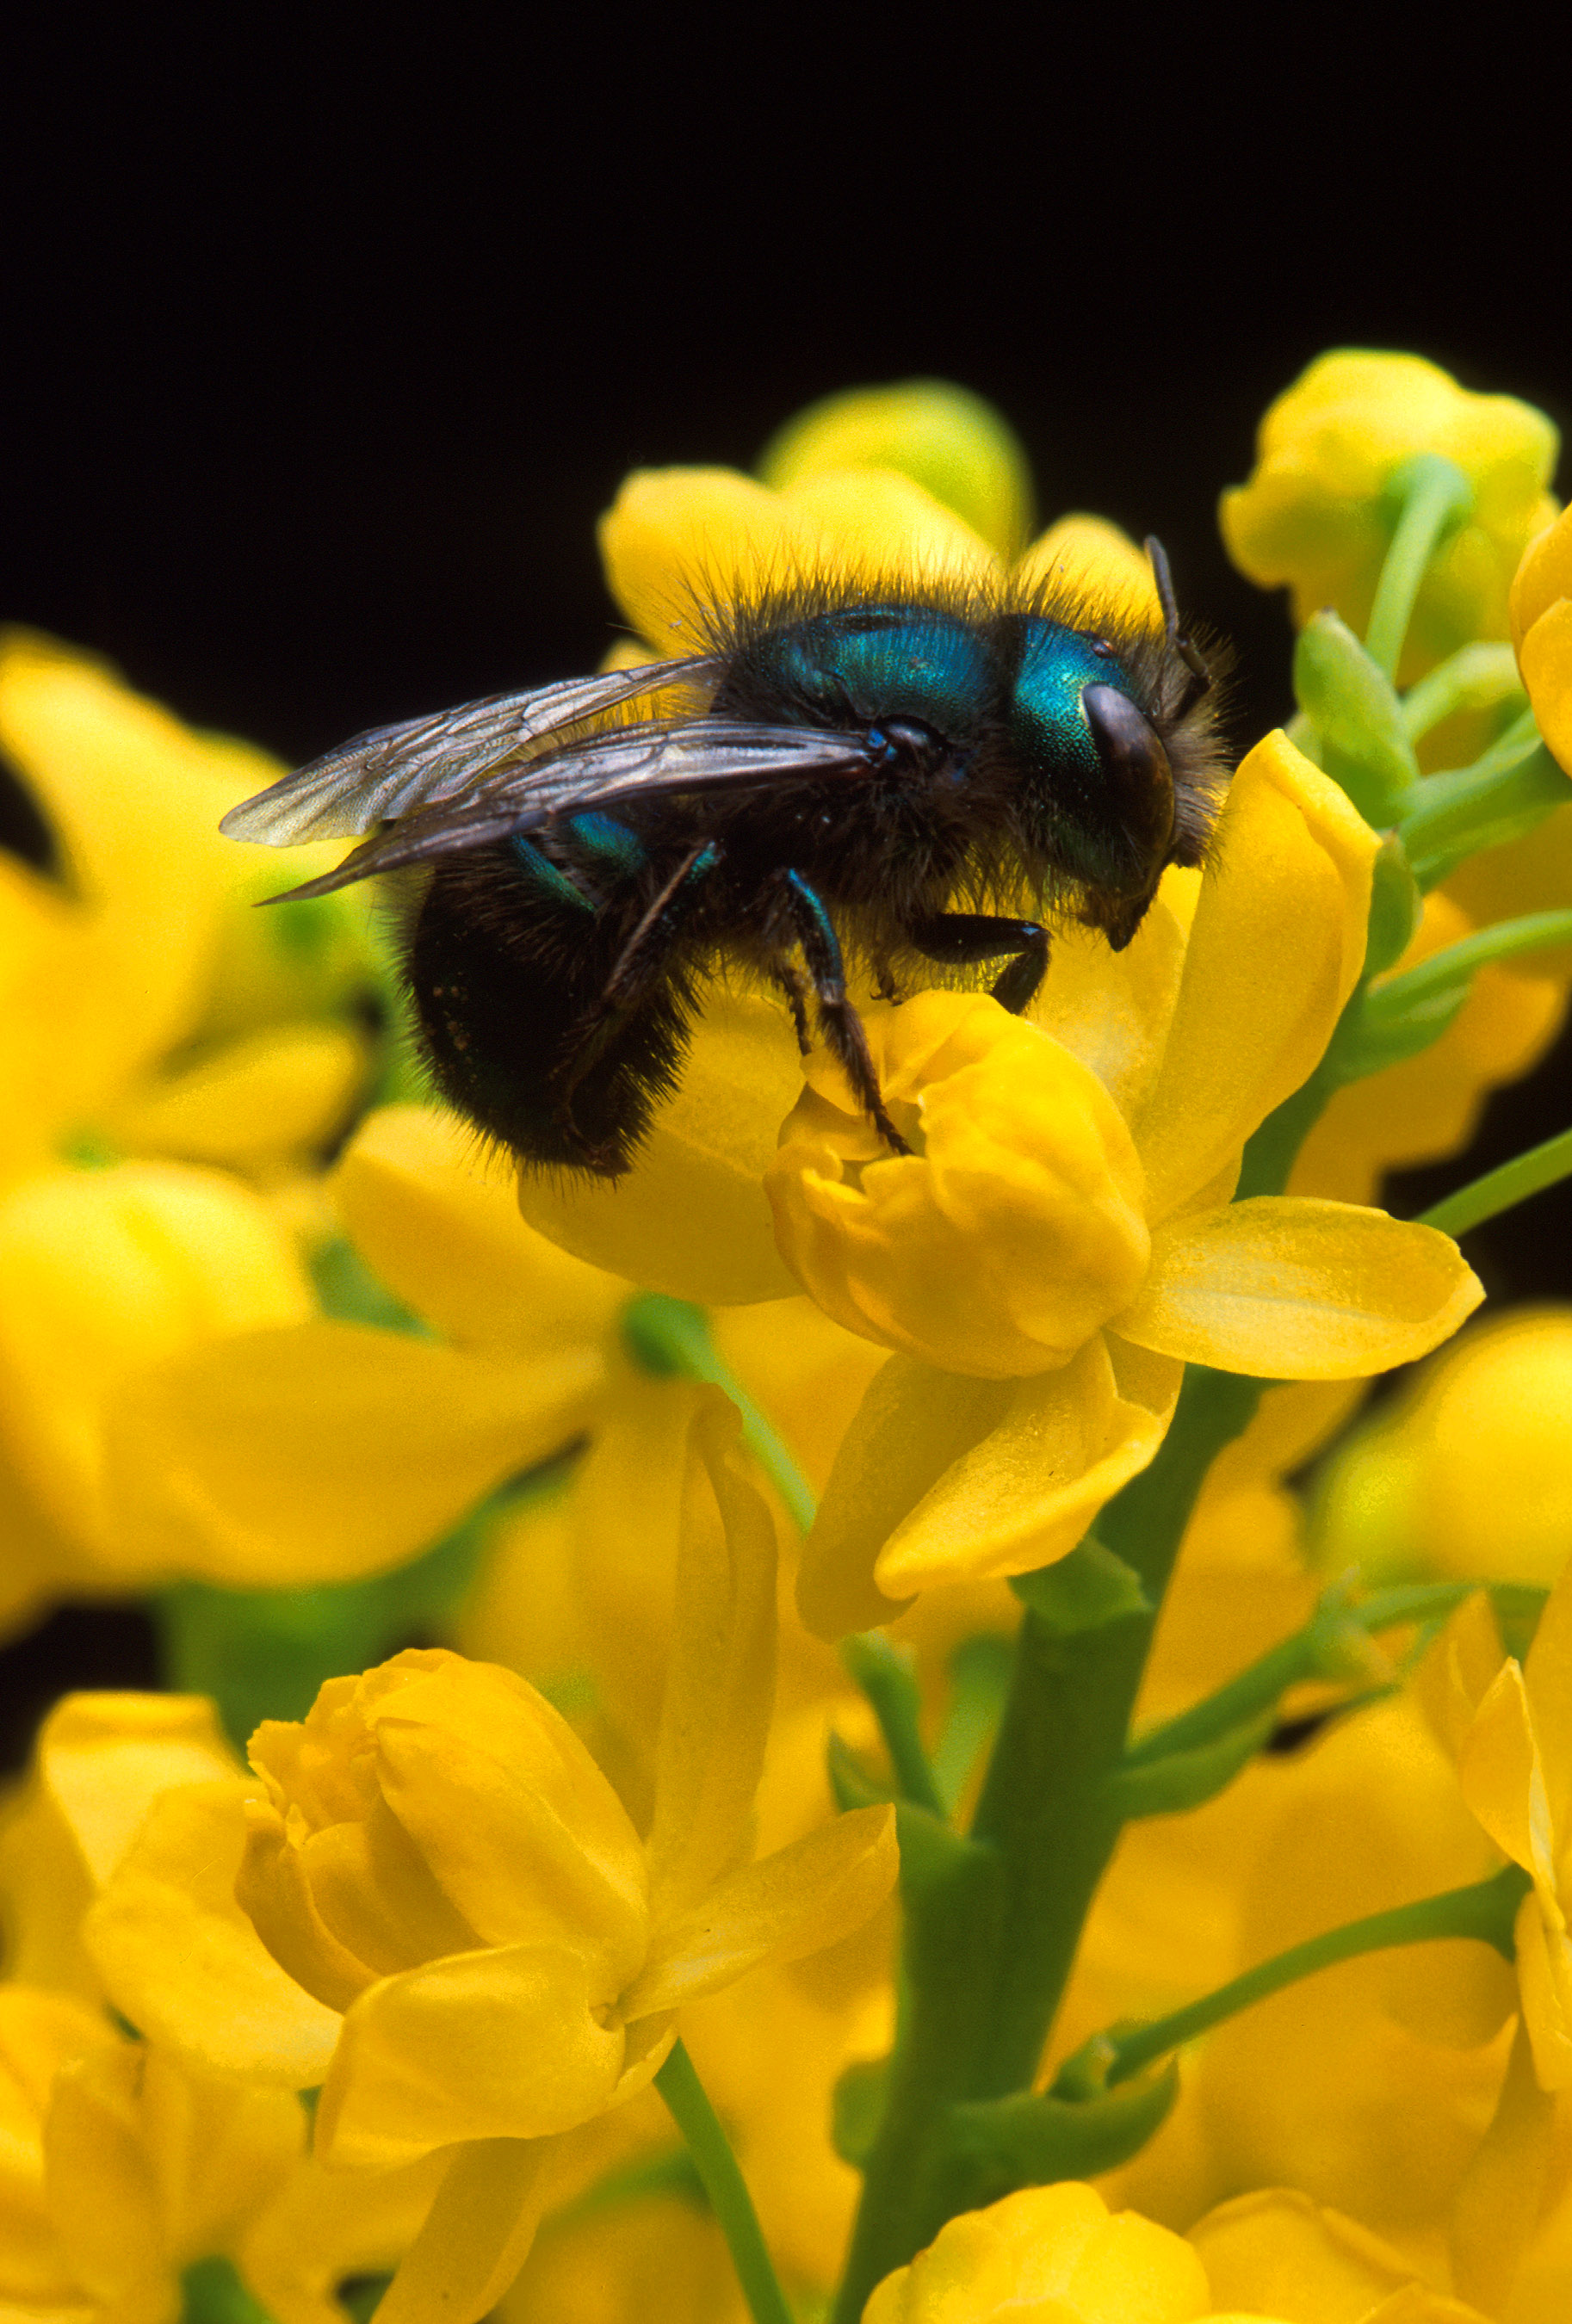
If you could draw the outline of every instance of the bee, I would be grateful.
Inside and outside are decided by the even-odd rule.
[[[614,1178],[628,1169],[658,1101],[675,1087],[706,976],[739,969],[777,987],[806,1052],[810,1014],[890,1151],[910,1151],[886,1109],[861,1019],[848,994],[848,963],[892,1001],[919,975],[966,982],[998,963],[990,991],[1008,1010],[1024,1010],[1045,974],[1053,922],[1089,924],[1117,951],[1134,936],[1166,866],[1202,861],[1225,778],[1211,666],[1179,625],[1166,557],[1148,540],[1163,627],[1097,609],[1063,582],[991,596],[937,583],[856,588],[807,578],[735,604],[701,607],[695,654],[499,696],[362,734],[231,811],[220,827],[231,837],[282,844],[335,835],[362,839],[338,869],[290,892],[309,898],[377,873],[405,872],[405,968],[433,1081],[458,1111],[528,1164]]]

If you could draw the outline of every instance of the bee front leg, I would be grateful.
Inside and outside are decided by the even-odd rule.
[[[793,870],[777,873],[779,900],[804,956],[826,1041],[846,1073],[858,1097],[879,1132],[894,1153],[907,1156],[912,1151],[887,1114],[861,1018],[846,995],[844,964],[838,939],[825,907],[814,890]]]
[[[911,945],[927,958],[948,964],[966,964],[1014,954],[992,987],[992,996],[1012,1013],[1021,1014],[1035,994],[1049,964],[1050,933],[1039,924],[1014,918],[939,912],[914,923],[907,932]]]

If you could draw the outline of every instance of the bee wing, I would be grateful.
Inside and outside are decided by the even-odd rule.
[[[704,684],[720,677],[720,659],[706,656],[563,681],[532,691],[489,696],[444,712],[369,731],[295,771],[226,814],[219,829],[232,838],[283,845],[311,839],[357,836],[384,823],[459,795],[523,751],[562,730],[671,684]]]
[[[325,894],[371,875],[430,861],[535,829],[554,818],[680,792],[701,794],[866,774],[872,762],[858,737],[823,729],[747,724],[726,718],[699,718],[679,724],[652,724],[612,730],[538,757],[452,801],[433,801],[356,848],[335,870],[288,892],[291,899]]]

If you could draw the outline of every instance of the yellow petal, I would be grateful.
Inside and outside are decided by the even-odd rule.
[[[1363,965],[1376,836],[1341,791],[1278,732],[1256,745],[1237,770],[1223,810],[1191,931],[1179,993],[1157,1084],[1134,1130],[1147,1173],[1151,1220],[1164,1219],[1227,1164],[1264,1116],[1301,1085],[1319,1060]]]
[[[1150,562],[1145,553],[1120,527],[1096,515],[1077,512],[1059,517],[1027,550],[1012,575],[1013,587],[1026,593],[1040,587],[1084,592],[1092,606],[1107,605],[1116,609],[1124,620],[1160,631],[1164,620]]]
[[[550,2188],[552,2142],[504,2138],[468,2143],[455,2153],[423,2227],[377,2307],[386,2324],[476,2324],[494,2309],[513,2282],[528,2255]]]
[[[782,1120],[800,1093],[802,1072],[786,1008],[763,996],[708,991],[677,1090],[656,1111],[651,1132],[628,1176],[612,1184],[578,1174],[522,1172],[517,1194],[524,1220],[564,1251],[647,1287],[706,1305],[744,1304],[791,1296],[799,1288],[778,1253],[763,1184]]]
[[[1013,557],[1024,536],[1031,499],[1031,478],[1023,449],[999,413],[982,399],[947,381],[919,379],[883,388],[848,391],[822,399],[788,421],[772,440],[758,465],[764,483],[785,492],[809,476],[851,469],[892,468],[911,478],[965,520],[999,556]]]
[[[103,1470],[106,1406],[120,1385],[151,1364],[240,1332],[301,1320],[314,1305],[292,1241],[257,1195],[231,1178],[171,1163],[134,1163],[88,1174],[59,1170],[22,1183],[0,1204],[0,1437],[38,1500],[64,1531],[88,1543],[112,1572],[169,1572],[171,1561],[155,1551],[128,1552],[105,1503]]]
[[[409,1307],[460,1346],[491,1353],[541,1356],[599,1341],[628,1295],[625,1281],[570,1257],[520,1221],[513,1167],[482,1152],[475,1133],[456,1116],[432,1108],[402,1105],[375,1111],[358,1129],[334,1173],[334,1194],[346,1231],[379,1278]]]
[[[920,1152],[887,1156],[835,1060],[820,1050],[807,1061],[808,1088],[787,1121],[766,1179],[781,1251],[809,1294],[846,1328],[948,1370],[999,1378],[1042,1371],[1066,1362],[1126,1301],[1143,1276],[1149,1252],[1141,1167],[1124,1120],[1098,1076],[1068,1050],[985,997],[933,991],[865,1012],[871,1054],[893,1118],[920,1141]]]
[[[1302,1197],[1256,1197],[1177,1222],[1154,1236],[1151,1269],[1134,1305],[1115,1320],[1119,1333],[1159,1353],[1258,1377],[1318,1380],[1365,1377],[1424,1355],[1457,1329],[1485,1295],[1450,1237],[1377,1211]]]
[[[101,1886],[120,1862],[154,1799],[166,1788],[236,1778],[244,1771],[218,1724],[214,1705],[204,1697],[119,1692],[85,1692],[67,1696],[51,1710],[38,1735],[37,1759],[42,1790],[68,1828],[94,1886]]]
[[[336,2287],[347,2278],[388,2273],[409,2253],[432,2205],[436,2190],[458,2156],[439,2151],[418,2163],[385,2173],[329,2172],[312,2157],[299,2166],[279,2197],[248,2225],[235,2255],[245,2285],[277,2324],[343,2324],[344,2311],[336,2296]]]
[[[172,2255],[167,2248],[152,2160],[139,2134],[137,2098],[143,2062],[134,2045],[127,2043],[89,2055],[65,2067],[56,2080],[44,2125],[46,2186],[51,2211],[73,2274],[84,2291],[108,2306],[124,2301],[132,2314],[157,2307],[169,2297]]]
[[[595,2013],[613,1997],[590,1991],[580,1954],[565,1946],[516,1945],[452,1956],[372,1985],[349,2009],[318,2109],[316,2150],[331,2165],[383,2169],[408,2162],[437,2146],[461,2141],[542,2137],[573,2126],[605,2107],[618,2080],[624,2056],[623,2030],[605,2026]]]
[[[1277,2315],[1363,2319],[1413,2281],[1411,2269],[1400,2255],[1355,2222],[1320,2207],[1295,2190],[1275,2188],[1237,2198],[1211,2209],[1186,2236],[1202,2259],[1216,2308]],[[1423,2314],[1404,2305],[1399,2311],[1403,2324],[1429,2324]],[[1466,2324],[1454,2310],[1453,2324]]]
[[[245,1799],[254,1784],[235,1775],[164,1792],[152,1802],[139,1832],[84,1924],[85,1941],[116,2005],[133,2024],[191,2062],[214,2071],[296,2089],[318,2086],[326,2072],[339,2030],[339,2015],[302,1989],[270,1956],[234,1896],[245,1835]]]
[[[695,618],[695,604],[752,601],[763,589],[798,576],[815,541],[812,528],[797,516],[781,495],[736,471],[721,468],[672,468],[634,472],[625,478],[597,530],[607,584],[624,614],[661,656],[679,657],[704,650],[707,635]]]
[[[1101,2197],[1087,2185],[1069,2181],[1020,2190],[985,2209],[949,2218],[929,2246],[877,2286],[865,2310],[865,2324],[982,2324],[982,2319],[1019,2319],[1022,2324],[1247,2324],[1247,2319],[1216,2317],[1209,2301],[1206,2276],[1197,2255],[1180,2236],[1128,2210],[1111,2216]]]
[[[132,693],[99,659],[27,632],[9,631],[0,640],[0,744],[45,811],[57,835],[75,896],[63,909],[48,911],[48,939],[23,965],[23,982],[5,994],[6,1110],[43,1117],[56,1132],[93,1118],[134,1075],[183,1038],[196,1019],[225,896],[218,816],[249,788],[264,788],[281,770],[257,752],[190,733],[159,706]]]
[[[1180,985],[1194,899],[1185,899],[1181,884],[1188,876],[1181,867],[1170,867],[1132,942],[1119,954],[1112,953],[1102,932],[1072,926],[1055,931],[1049,973],[1027,1014],[1031,1021],[1080,1059],[1099,1079],[1128,1122],[1139,1120],[1159,1072]]]
[[[799,1584],[799,1608],[809,1628],[828,1637],[887,1618],[916,1591],[947,1582],[968,1581],[1030,1571],[1068,1554],[1105,1501],[1155,1455],[1178,1395],[1181,1367],[1101,1334],[1062,1370],[1014,1382],[981,1382],[897,1357],[876,1377],[846,1436],[804,1552]]]
[[[1560,600],[1572,599],[1572,514],[1569,511],[1538,533],[1525,549],[1512,582],[1510,596],[1512,644],[1520,652],[1529,630]]]
[[[676,1600],[656,1759],[655,1810],[649,1842],[652,1914],[667,1921],[687,1910],[742,1853],[763,1764],[774,1694],[776,1544],[772,1517],[761,1495],[735,1467],[741,1425],[735,1407],[716,1389],[700,1402],[693,1423],[689,1461],[703,1462],[722,1518],[720,1538],[694,1525],[685,1527],[679,1551]]]
[[[1514,1932],[1516,1962],[1524,2022],[1532,2048],[1535,2075],[1542,2089],[1556,2092],[1572,2089],[1572,1952],[1564,1922],[1547,1914],[1542,1893],[1527,1895],[1519,1908]]]
[[[1469,1809],[1504,1853],[1552,1890],[1555,1877],[1555,1851],[1528,1700],[1520,1665],[1512,1659],[1503,1665],[1485,1695],[1465,1740],[1457,1771]]]
[[[1456,2290],[1494,2316],[1503,2311],[1522,2255],[1539,2225],[1556,2126],[1556,2098],[1536,2079],[1532,2047],[1525,2025],[1520,2022],[1496,2110],[1455,2199],[1449,2242]]]
[[[1535,622],[1522,641],[1519,658],[1522,676],[1540,733],[1552,754],[1563,770],[1572,772],[1572,597],[1562,597]]]
[[[347,1324],[318,1322],[291,1331],[232,1337],[140,1376],[117,1398],[109,1417],[111,1488],[125,1554],[162,1569],[194,1572],[236,1587],[283,1587],[364,1574],[404,1560],[436,1540],[499,1483],[560,1450],[587,1422],[601,1387],[601,1361],[589,1350],[569,1351],[553,1361],[506,1364],[395,1334]]]
[[[850,1812],[757,1863],[735,1870],[713,1887],[689,1913],[654,1931],[646,1968],[618,2005],[625,2019],[633,2020],[717,1993],[766,1960],[791,1960],[821,1950],[863,1925],[892,1888],[900,1868],[892,1808],[877,1807]]]
[[[591,1962],[608,1992],[618,1988],[643,1953],[647,1926],[645,1868],[638,1838],[615,1791],[571,1727],[533,1688],[508,1670],[429,1649],[420,1668],[405,1660],[406,1683],[370,1702],[375,1673],[361,1686],[382,1794],[443,1894],[485,1943],[570,1941]],[[280,1729],[268,1723],[253,1741],[253,1760],[266,1768]],[[284,1729],[300,1746],[310,1748],[315,1712],[303,1729]],[[382,1668],[385,1676],[402,1670],[397,1661]]]
[[[1455,1763],[1461,1759],[1476,1712],[1506,1659],[1490,1599],[1484,1591],[1475,1591],[1457,1608],[1424,1656],[1413,1679],[1413,1691],[1433,1729]]]
[[[819,539],[819,557],[835,575],[863,589],[888,577],[911,585],[945,581],[959,586],[981,586],[1000,575],[1000,560],[968,523],[914,479],[888,469],[863,467],[807,476],[787,488],[784,496],[795,517],[811,526]]]
[[[786,493],[776,493],[735,472],[721,469],[673,469],[636,472],[626,479],[600,525],[600,544],[608,583],[623,611],[661,655],[699,650],[708,632],[701,607],[754,604],[766,592],[820,575],[862,588],[893,579],[984,581],[998,572],[998,560],[968,525],[909,475],[870,466],[805,476]]]
[[[1558,1834],[1572,1834],[1572,1565],[1565,1564],[1541,1614],[1524,1666],[1524,1684],[1536,1744],[1543,1771],[1552,1826]]]
[[[106,1111],[102,1123],[111,1140],[133,1151],[162,1154],[189,1161],[255,1169],[323,1147],[348,1120],[368,1074],[365,1045],[344,1027],[327,1024],[294,1024],[263,1028],[231,1042],[187,1069],[136,1086],[123,1103]]]

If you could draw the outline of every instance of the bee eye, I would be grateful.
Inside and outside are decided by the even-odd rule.
[[[1172,836],[1175,813],[1173,782],[1167,755],[1159,734],[1126,695],[1109,686],[1091,685],[1082,689],[1081,705],[1098,752],[1118,819],[1142,863],[1142,886],[1146,885],[1160,867]]]
[[[866,730],[866,746],[875,766],[884,767],[928,758],[945,749],[941,738],[922,721],[893,716]]]

